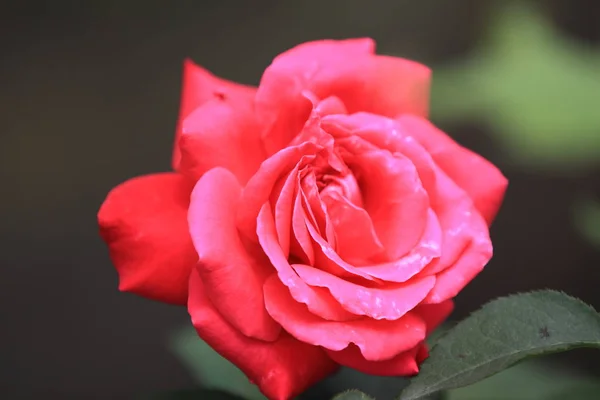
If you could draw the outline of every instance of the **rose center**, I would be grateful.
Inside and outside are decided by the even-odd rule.
[[[332,192],[336,192],[346,198],[351,202],[358,207],[363,207],[363,201],[359,186],[354,176],[350,170],[344,174],[337,173],[330,174],[328,173],[317,175],[317,187],[322,197],[329,196]]]

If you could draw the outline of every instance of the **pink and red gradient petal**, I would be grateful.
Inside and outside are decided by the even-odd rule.
[[[361,353],[366,360],[377,361],[389,359],[402,352],[409,350],[424,340],[426,336],[426,324],[418,315],[410,312],[395,320],[375,320],[367,318],[356,319],[347,321],[337,321],[325,320],[312,313],[302,304],[294,300],[288,288],[274,274],[266,281],[264,289],[265,297],[265,304],[270,315],[289,333],[300,341],[335,351],[340,351],[352,343],[359,347]]]
[[[228,323],[216,309],[205,293],[205,286],[197,272],[191,274],[188,307],[193,324],[201,338],[221,355],[233,363],[245,373],[259,388],[264,395],[273,400],[287,400],[293,398],[315,383],[321,380],[335,371],[338,366],[325,353],[322,348],[299,341],[285,332],[281,332],[280,336],[273,342],[267,342],[247,337]]]
[[[205,173],[214,167],[222,167],[231,171],[243,185],[256,171],[265,157],[260,136],[261,124],[256,119],[253,112],[253,105],[251,101],[238,101],[232,104],[231,100],[218,98],[206,102],[188,115],[183,121],[179,141],[180,158],[178,170],[192,179],[197,180]]]
[[[256,97],[257,111],[260,120],[266,122],[267,128],[263,136],[268,154],[272,154],[288,144],[302,128],[311,111],[311,106],[303,99],[303,92],[308,91],[313,93],[319,98],[324,99],[330,96],[336,96],[345,104],[349,112],[366,111],[390,117],[405,113],[426,116],[428,108],[430,70],[423,65],[404,59],[374,55],[374,41],[365,38],[339,41],[322,41],[306,43],[289,50],[278,56],[263,74]]]
[[[500,207],[508,184],[507,180],[495,166],[479,155],[461,146],[427,120],[408,115],[397,118],[407,133],[417,139],[443,171],[472,198],[476,208],[490,225]]]
[[[234,327],[247,336],[267,341],[275,340],[279,335],[280,327],[269,315],[265,309],[262,288],[266,279],[272,272],[267,260],[257,248],[254,252],[251,244],[245,244],[239,235],[235,223],[235,215],[239,202],[241,187],[233,174],[224,168],[215,168],[205,174],[198,182],[193,190],[188,216],[191,236],[199,258],[197,270],[205,285],[205,293],[222,316]]]
[[[228,103],[234,106],[239,102],[245,103],[254,99],[256,91],[256,88],[225,80],[214,75],[207,70],[197,65],[189,59],[185,59],[183,67],[183,71],[181,95],[178,123],[176,128],[172,162],[172,166],[174,170],[178,170],[181,157],[179,146],[179,141],[183,128],[183,122],[192,112],[205,103],[211,100],[216,99],[222,100],[227,99]]]

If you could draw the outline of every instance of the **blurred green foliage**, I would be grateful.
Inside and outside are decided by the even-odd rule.
[[[349,390],[335,396],[332,400],[374,400],[373,398],[360,391],[356,390]]]
[[[600,393],[600,383],[591,378],[577,375],[573,371],[563,368],[558,365],[545,363],[540,360],[531,360],[517,365],[493,376],[467,387],[452,390],[447,393],[445,400],[560,400],[593,400],[598,398]],[[560,395],[564,397],[556,397]]]
[[[169,346],[173,352],[187,368],[198,384],[205,388],[211,389],[220,390],[236,395],[248,400],[265,400],[266,398],[259,391],[238,368],[222,357],[203,341],[198,336],[195,330],[189,326],[174,332],[169,341]]]
[[[481,120],[490,125],[497,142],[502,145],[509,160],[534,169],[568,172],[600,164],[600,53],[560,34],[547,17],[530,2],[498,2],[498,7],[492,14],[488,34],[470,57],[449,65],[434,68],[432,95],[432,119],[441,121],[462,120]]]
[[[574,203],[573,210],[573,218],[576,229],[587,242],[599,249],[600,249],[600,201],[597,200],[590,197],[581,197]]]

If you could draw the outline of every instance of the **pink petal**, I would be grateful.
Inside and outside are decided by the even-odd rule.
[[[432,170],[433,160],[427,151],[411,136],[407,133],[397,121],[374,114],[360,112],[352,115],[329,115],[322,118],[321,125],[324,130],[334,136],[337,142],[344,142],[353,147],[355,152],[361,152],[375,151],[381,149],[389,151],[393,154],[398,153],[402,154],[413,162],[425,190],[429,193],[435,184],[435,174]]]
[[[274,210],[276,229],[278,241],[286,257],[289,257],[291,236],[291,231],[293,207],[296,198],[295,193],[297,190],[297,181],[298,167],[296,166],[292,171],[288,173],[286,177],[282,177],[276,185],[275,189],[271,196],[272,200],[272,207]]]
[[[178,170],[181,156],[179,148],[179,139],[181,135],[183,121],[197,108],[211,99],[218,99],[225,98],[229,104],[234,105],[238,103],[245,103],[251,101],[254,97],[256,92],[256,88],[235,83],[217,77],[201,67],[193,63],[189,58],[184,61],[182,90],[179,117],[175,138],[172,163],[173,169]]]
[[[335,371],[338,366],[325,355],[323,349],[298,341],[283,331],[274,342],[266,342],[250,338],[241,333],[227,322],[211,302],[205,292],[205,288],[199,274],[193,273],[190,279],[190,293],[188,308],[193,324],[201,338],[220,354],[241,369],[259,388],[264,395],[271,400],[287,400],[293,398],[315,383],[319,381]]]
[[[425,232],[415,247],[409,253],[394,261],[384,263],[361,266],[361,271],[365,272],[375,278],[390,282],[396,282],[401,283],[407,281],[420,272],[433,261],[439,258],[442,253],[442,231],[437,217],[433,211],[429,210]]]
[[[466,256],[452,273],[450,268],[443,279],[438,279],[434,288],[425,301],[432,302],[440,302],[454,295],[468,283],[484,266],[491,256],[491,247],[488,230],[470,196],[442,171],[429,154],[406,130],[404,126],[393,120],[382,121],[381,117],[364,113],[348,116],[328,116],[323,118],[322,125],[324,129],[336,137],[338,141],[351,139],[358,142],[357,137],[373,145],[385,148],[392,152],[403,154],[413,162],[423,185],[429,196],[431,207],[438,217],[442,232],[442,255],[422,270],[420,276],[434,275],[444,271]],[[362,146],[369,147],[362,142]]]
[[[246,238],[256,240],[256,219],[260,210],[264,203],[268,201],[277,181],[288,173],[306,156],[315,156],[321,147],[311,142],[306,142],[295,146],[290,146],[273,155],[262,163],[259,169],[253,177],[249,180],[242,193],[241,203],[245,206],[239,208],[237,215],[237,224],[240,231]]]
[[[314,243],[315,257],[314,267],[315,266],[334,275],[351,279],[360,278],[369,281],[377,282],[380,281],[371,275],[364,271],[362,267],[357,267],[348,263],[341,258],[333,246],[322,237],[320,235],[316,230],[313,225],[307,222],[308,231]]]
[[[256,97],[257,112],[261,121],[266,123],[267,128],[263,134],[265,148],[269,154],[274,153],[288,144],[296,134],[300,132],[311,111],[311,102],[302,94],[306,91],[311,91],[311,80],[312,76],[321,64],[336,64],[335,60],[359,57],[373,53],[375,43],[369,39],[354,39],[352,40],[334,41],[330,40],[304,43],[277,56],[263,74]]]
[[[430,153],[434,160],[446,174],[464,190],[473,199],[476,208],[490,225],[501,205],[508,182],[501,172],[492,164],[479,155],[461,146],[453,140],[445,133],[425,119],[405,114],[398,119],[408,134],[413,136]]]
[[[178,170],[196,180],[200,178],[205,172],[215,167],[223,167],[231,171],[243,185],[257,171],[261,163],[266,157],[260,137],[261,127],[254,115],[252,98],[242,100],[234,98],[230,100],[225,97],[209,100],[192,112],[183,120],[179,145],[181,156]]]
[[[422,319],[409,313],[394,321],[383,320],[363,319],[339,322],[325,320],[313,314],[302,304],[294,300],[287,289],[280,280],[278,276],[272,276],[265,282],[265,302],[267,309],[273,318],[280,323],[287,332],[301,341],[335,351],[342,350],[352,343],[359,347],[364,358],[371,361],[376,361],[389,359],[400,353],[408,350],[424,340],[426,326]]]
[[[323,203],[316,183],[316,175],[311,171],[304,176],[300,182],[301,191],[300,195],[302,196],[306,212],[309,217],[313,227],[319,235],[324,235],[324,239],[334,247],[337,240],[334,227],[329,215],[327,209]]]
[[[349,367],[366,374],[382,376],[411,376],[416,375],[419,371],[418,362],[417,358],[422,349],[427,347],[423,345],[418,345],[407,351],[403,352],[388,360],[378,361],[371,361],[364,359],[358,347],[351,345],[340,351],[325,350],[330,358],[341,365]]]
[[[259,250],[254,251],[250,246],[246,247],[239,236],[235,223],[235,213],[239,203],[241,187],[232,173],[222,168],[216,168],[206,173],[197,183],[192,194],[188,218],[192,238],[199,257],[197,270],[205,285],[206,293],[217,309],[232,326],[247,336],[269,341],[275,340],[279,334],[280,326],[267,314],[264,304],[262,287],[266,277],[272,273],[269,262]]]
[[[332,96],[327,97],[322,100],[318,99],[314,93],[309,92],[313,100],[313,113],[321,117],[332,114],[347,114],[347,110],[343,102],[338,97]],[[307,92],[304,92],[305,97]]]
[[[119,275],[119,290],[132,292],[144,297],[174,304],[185,305],[187,301],[187,284],[190,273],[198,259],[188,232],[187,213],[193,182],[178,173],[163,173],[138,177],[127,181],[111,190],[98,212],[98,220],[101,236],[108,245],[111,259]]]
[[[277,271],[278,279],[286,285],[292,297],[298,302],[305,304],[311,312],[325,319],[330,320],[342,321],[354,318],[356,317],[344,309],[337,303],[325,289],[310,287],[301,279],[291,267],[276,239],[276,235],[275,226],[269,205],[267,202],[261,210],[258,218],[257,233],[262,248]]]
[[[481,219],[477,222],[471,220],[471,241],[468,247],[456,262],[436,275],[437,279],[436,284],[425,300],[428,303],[438,303],[454,297],[482,270],[491,258],[493,253],[492,245],[487,230],[487,224],[480,215],[474,214],[474,219]]]
[[[440,302],[454,296],[483,269],[492,256],[492,246],[487,225],[483,218],[475,208],[470,197],[436,166],[433,167],[437,177],[434,192],[432,205],[438,216],[443,234],[443,252],[441,257],[430,264],[419,273],[423,276],[436,274],[438,278],[436,285],[425,301],[430,302]],[[439,274],[444,271],[444,278]]]
[[[306,224],[306,215],[302,205],[302,195],[296,194],[294,201],[294,207],[292,217],[292,223],[293,239],[291,242],[291,254],[309,264],[314,264],[314,252],[311,239]]]
[[[429,201],[428,196],[422,185],[414,165],[411,160],[398,153],[393,154],[386,150],[379,149],[368,152],[356,145],[355,141],[347,140],[338,142],[346,149],[342,156],[353,171],[362,189],[362,195],[365,209],[371,217],[379,238],[388,252],[389,259],[394,260],[408,253],[417,243],[424,231],[429,207]]]
[[[385,250],[378,237],[369,214],[363,209],[350,202],[346,197],[336,192],[331,192],[325,193],[325,189],[322,194],[322,198],[335,230],[336,242],[337,251],[341,258],[355,265],[359,265],[368,261],[382,259],[385,254]]]
[[[306,265],[294,264],[293,267],[296,272],[308,285],[327,288],[335,300],[351,313],[358,315],[363,315],[378,320],[384,319],[389,320],[396,320],[417,306],[424,299],[434,286],[436,278],[432,276],[413,279],[405,284],[391,284],[381,288],[374,288],[358,285],[339,278],[324,271]]]
[[[401,113],[414,113],[421,116],[427,114],[430,70],[421,64],[398,58],[373,55],[374,43],[369,39],[356,39],[341,41],[320,41],[307,43],[286,52],[277,57],[263,74],[257,95],[257,112],[270,128],[265,131],[264,136],[268,152],[272,153],[286,145],[301,129],[310,112],[310,105],[305,100],[303,93],[307,91],[314,93],[318,99],[336,96],[344,103],[350,112],[367,111],[388,116],[395,116]]]

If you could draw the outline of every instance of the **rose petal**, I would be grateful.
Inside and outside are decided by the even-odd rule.
[[[420,271],[421,276],[434,275],[448,269],[446,278],[437,280],[436,285],[425,301],[432,302],[440,302],[453,296],[469,282],[485,265],[491,256],[491,244],[488,230],[470,196],[442,171],[425,149],[407,132],[405,127],[396,121],[365,113],[348,116],[326,116],[322,122],[322,127],[339,141],[351,138],[357,142],[359,137],[374,146],[385,148],[392,152],[402,153],[413,162],[423,185],[429,196],[431,207],[437,215],[443,235],[442,240],[442,256]],[[453,265],[458,262],[456,271],[450,272]],[[361,143],[361,145],[368,148],[369,144]]]
[[[114,188],[108,195],[98,213],[98,221],[101,235],[109,248],[111,258],[120,277],[119,290],[136,293],[141,296],[169,303],[185,305],[187,300],[187,285],[189,274],[198,259],[188,232],[187,211],[193,183],[181,175],[173,173],[163,173],[134,178]]]
[[[494,165],[479,155],[461,146],[453,140],[445,133],[425,119],[405,114],[398,119],[408,134],[412,135],[430,153],[434,160],[447,175],[473,199],[475,206],[489,224],[491,224],[501,205],[508,183],[507,179],[503,175]]]
[[[394,261],[383,263],[361,266],[361,271],[365,272],[375,278],[390,282],[396,282],[401,283],[407,281],[420,272],[433,261],[439,258],[442,253],[442,231],[437,217],[433,211],[429,209],[425,232],[415,247],[409,253]]]
[[[276,339],[279,334],[280,326],[267,314],[264,304],[262,287],[265,280],[272,272],[268,261],[260,251],[252,251],[250,246],[246,247],[239,236],[235,223],[235,213],[239,203],[241,187],[232,173],[222,168],[215,168],[206,173],[197,183],[192,194],[188,217],[191,236],[199,258],[197,270],[205,284],[206,293],[216,308],[232,326],[247,336],[268,341]]]
[[[400,152],[414,161],[425,188],[432,175],[422,165],[431,163],[430,158],[473,199],[477,208],[487,221],[491,222],[500,205],[508,182],[498,169],[482,157],[459,145],[425,119],[407,115],[402,116],[396,121],[367,113],[358,113],[350,116],[330,115],[323,117],[321,124],[322,128],[335,137],[359,136],[377,147],[387,149],[393,152]]]
[[[313,224],[307,222],[308,231],[314,243],[315,257],[314,265],[321,269],[340,277],[350,278],[352,279],[361,278],[367,281],[379,282],[379,280],[366,272],[361,267],[357,267],[348,263],[342,259],[336,251],[334,247],[321,236],[314,227]]]
[[[337,303],[325,289],[310,287],[297,275],[290,265],[277,241],[274,221],[270,210],[270,206],[267,202],[261,210],[258,218],[257,229],[257,234],[262,248],[277,271],[278,279],[286,285],[292,297],[297,301],[306,305],[311,312],[327,320],[344,321],[356,317],[344,309]]]
[[[426,301],[436,303],[453,297],[482,270],[492,256],[492,246],[487,225],[480,213],[476,210],[470,197],[436,166],[432,165],[436,175],[435,187],[431,190],[433,202],[432,206],[438,216],[443,234],[443,252],[441,257],[430,264],[420,272],[421,276],[436,274],[439,279]],[[442,280],[440,273],[447,271]]]
[[[326,350],[327,355],[333,360],[341,365],[348,367],[369,375],[388,376],[412,376],[417,374],[419,370],[417,358],[423,351],[422,348],[426,349],[426,345],[419,345],[405,352],[403,352],[388,360],[376,361],[370,361],[365,359],[358,348],[354,345],[350,345],[341,351],[336,351]]]
[[[341,258],[354,265],[358,265],[370,261],[382,259],[385,257],[385,249],[378,237],[374,226],[370,216],[363,208],[357,206],[351,202],[344,196],[336,192],[331,191],[327,192],[324,190],[321,196],[331,219],[335,232],[337,251]]]
[[[424,343],[418,348],[417,353],[415,358],[418,364],[420,364],[426,359],[429,357],[429,351],[428,347],[426,343]]]
[[[424,299],[434,286],[436,278],[432,276],[416,278],[405,284],[391,284],[381,288],[374,288],[358,285],[339,278],[324,271],[306,265],[294,264],[293,267],[296,272],[308,285],[327,288],[335,300],[341,304],[343,308],[356,315],[363,315],[378,320],[384,319],[389,320],[396,320],[417,306]]]
[[[424,301],[426,303],[438,303],[454,297],[482,270],[492,257],[493,251],[492,246],[487,229],[486,221],[477,213],[473,213],[473,219],[470,224],[471,232],[471,240],[468,247],[456,262],[436,275],[437,281],[435,286]]]
[[[401,113],[427,114],[430,70],[421,64],[399,58],[373,55],[374,43],[371,39],[355,39],[339,41],[328,40],[307,43],[280,54],[266,70],[261,80],[256,98],[258,112],[261,120],[266,121],[268,127],[263,136],[269,154],[273,153],[287,144],[301,129],[310,112],[310,106],[303,95],[306,91],[313,92],[318,99],[336,95],[345,104],[349,112],[368,111],[388,116],[395,116]]]
[[[323,203],[317,186],[315,173],[311,171],[304,176],[300,181],[301,195],[303,199],[306,214],[310,217],[310,221],[318,234],[324,237],[331,246],[335,247],[337,240],[334,227],[329,215],[326,207]]]
[[[291,240],[291,254],[309,264],[314,264],[314,251],[311,238],[306,225],[306,214],[302,205],[302,198],[301,194],[296,194],[294,201],[294,207],[292,217],[292,222],[293,240]]]
[[[445,321],[452,312],[454,308],[454,304],[452,300],[448,300],[435,304],[421,304],[414,309],[414,313],[418,314],[425,322],[427,327],[427,336],[431,333],[441,324]]]
[[[322,118],[321,125],[324,130],[329,133],[339,142],[346,142],[354,148],[354,152],[366,152],[381,149],[387,150],[393,154],[400,153],[412,161],[425,190],[431,196],[431,190],[435,190],[435,174],[432,168],[434,163],[430,155],[413,137],[409,135],[397,121],[374,114],[361,112],[351,115],[329,115]]]
[[[172,162],[174,170],[178,170],[181,155],[179,148],[179,139],[181,135],[183,121],[199,106],[212,99],[226,99],[228,103],[234,106],[238,101],[243,103],[253,99],[256,92],[256,88],[235,83],[216,77],[206,70],[192,62],[189,58],[184,61],[182,90],[179,116],[176,130]]]
[[[265,342],[247,337],[231,326],[215,308],[205,293],[202,280],[198,273],[193,273],[190,278],[190,292],[188,308],[193,324],[201,338],[220,354],[241,369],[259,388],[263,394],[272,400],[287,400],[295,397],[307,388],[335,371],[338,366],[326,356],[322,349],[299,341],[284,332],[273,342]]]
[[[288,257],[290,251],[291,231],[293,207],[296,198],[295,194],[297,190],[297,181],[298,167],[296,166],[285,178],[281,178],[280,189],[274,191],[274,207],[275,217],[276,231],[279,243],[286,257]]]
[[[409,312],[395,321],[366,319],[360,319],[342,322],[325,320],[313,314],[302,304],[295,301],[288,290],[280,280],[278,276],[274,275],[265,282],[265,304],[272,317],[281,324],[286,331],[301,341],[336,351],[342,350],[352,343],[357,345],[365,359],[375,361],[390,359],[400,353],[408,350],[424,340],[426,326],[422,319]]]
[[[208,101],[191,113],[183,120],[179,145],[181,156],[178,170],[196,180],[200,178],[205,172],[215,167],[223,167],[231,171],[243,185],[256,172],[261,163],[266,157],[260,137],[260,125],[254,115],[252,99],[240,99],[224,97],[219,97]]]
[[[354,140],[344,140],[339,142],[347,152],[342,153],[343,158],[353,171],[362,190],[362,196],[365,209],[371,217],[379,238],[386,249],[390,259],[394,260],[409,252],[417,243],[424,231],[429,207],[429,201],[428,196],[421,183],[414,165],[411,160],[398,153],[393,154],[386,150],[381,149],[366,151],[355,144]]]
[[[321,147],[312,142],[306,142],[295,146],[291,146],[286,148],[275,154],[263,162],[254,176],[249,180],[242,193],[241,203],[245,205],[239,209],[237,215],[237,224],[240,231],[243,235],[249,239],[256,240],[256,218],[263,204],[268,201],[270,196],[277,181],[288,173],[306,156],[315,156]]]
[[[375,43],[369,39],[350,39],[352,40],[335,41],[329,40],[305,43],[295,47],[277,56],[263,74],[256,97],[257,113],[260,120],[266,122],[266,128],[263,134],[265,148],[269,154],[274,153],[288,144],[295,135],[299,133],[311,112],[312,104],[303,93],[310,91],[311,87],[309,83],[316,69],[322,63],[328,63],[330,59],[353,58],[373,53]]]

